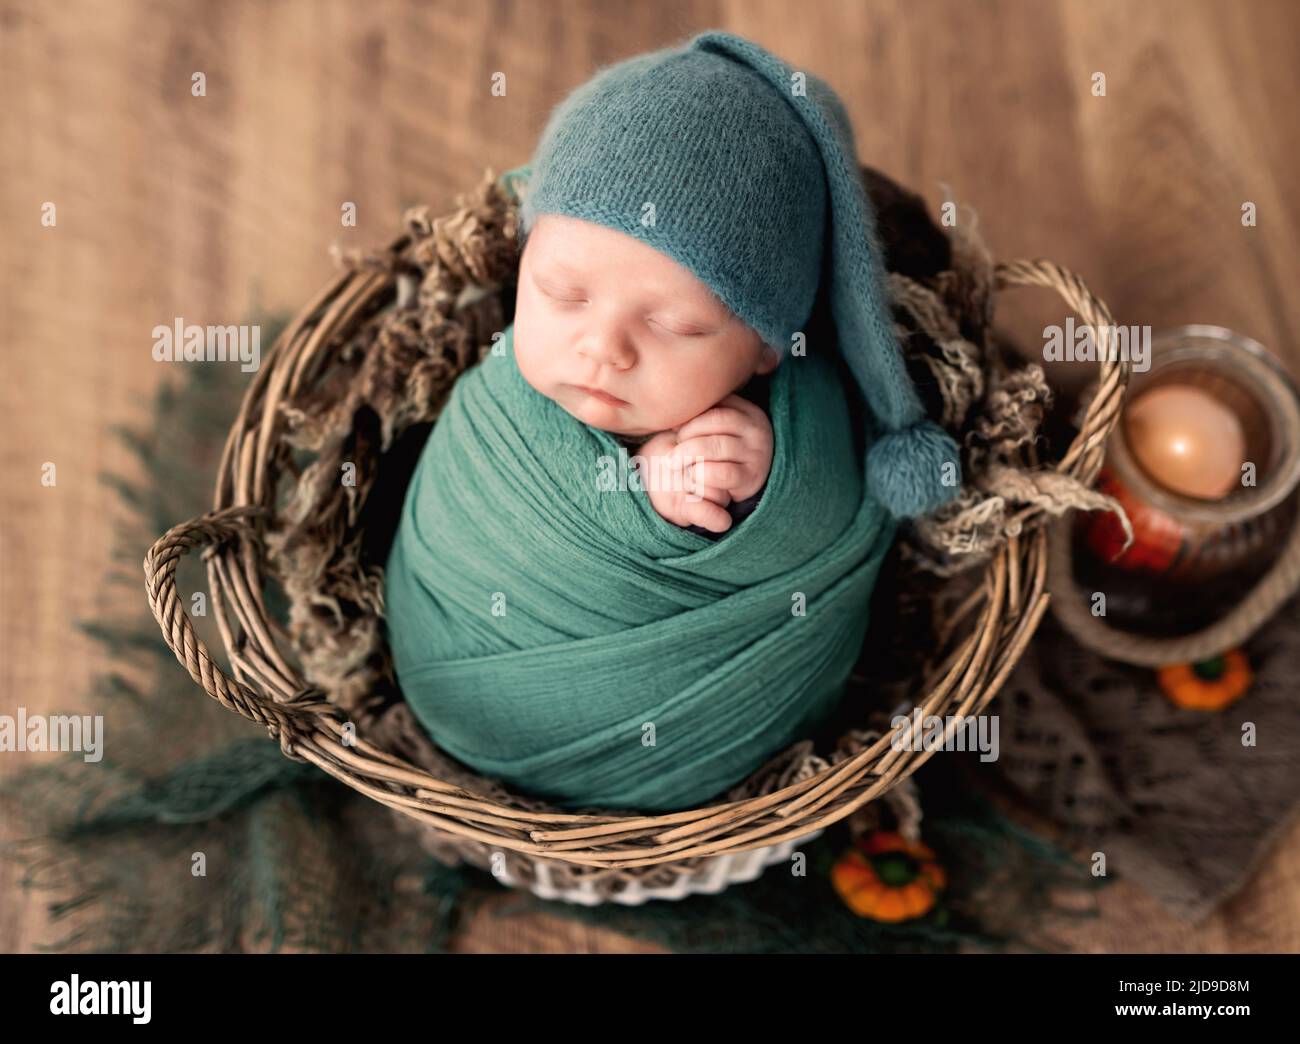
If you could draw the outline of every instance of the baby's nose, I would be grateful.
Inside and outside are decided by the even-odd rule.
[[[589,361],[610,366],[620,370],[629,368],[634,358],[633,351],[623,338],[617,335],[588,338],[580,343],[578,353]]]

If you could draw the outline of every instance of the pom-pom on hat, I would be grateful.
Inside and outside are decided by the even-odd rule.
[[[787,66],[767,50],[735,34],[710,30],[682,45],[642,54],[602,69],[562,101],[550,116],[531,164],[505,175],[529,172],[519,212],[526,233],[543,212],[577,217],[634,236],[686,267],[771,346],[784,355],[811,315],[821,281],[825,277],[838,345],[878,425],[865,465],[870,493],[897,518],[927,514],[953,497],[960,487],[960,458],[954,439],[926,418],[894,333],[873,211],[863,185],[851,126],[841,100],[822,79]]]

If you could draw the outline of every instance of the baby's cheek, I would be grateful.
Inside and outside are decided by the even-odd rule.
[[[534,348],[519,348],[516,340],[515,358],[519,371],[526,381],[536,390],[545,394],[550,394],[545,372],[544,359]]]

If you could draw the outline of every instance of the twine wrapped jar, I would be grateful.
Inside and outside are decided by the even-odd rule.
[[[1121,554],[1122,535],[1113,515],[1093,515],[1086,526],[1088,544],[1096,555],[1116,568],[1151,574],[1172,585],[1192,585],[1236,574],[1256,573],[1274,556],[1296,513],[1295,493],[1300,482],[1300,394],[1279,362],[1259,343],[1221,327],[1198,325],[1166,330],[1152,340],[1150,369],[1132,376],[1127,408],[1107,445],[1106,463],[1097,485],[1123,505],[1134,530],[1134,545]],[[1158,389],[1196,389],[1237,419],[1243,438],[1243,467],[1226,495],[1214,498],[1192,496],[1173,488],[1141,464],[1132,421],[1146,396]]]

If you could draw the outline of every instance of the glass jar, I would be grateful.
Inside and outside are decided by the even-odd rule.
[[[1192,325],[1164,331],[1152,339],[1150,369],[1131,375],[1124,413],[1108,441],[1098,489],[1121,502],[1134,529],[1134,543],[1123,553],[1124,532],[1115,514],[1096,512],[1079,517],[1079,540],[1094,559],[1093,581],[1116,589],[1125,616],[1140,615],[1157,624],[1161,617],[1178,616],[1180,626],[1195,616],[1211,620],[1223,605],[1188,605],[1187,594],[1194,587],[1198,603],[1226,598],[1265,570],[1296,516],[1300,468],[1300,393],[1280,363],[1258,342],[1218,326]],[[1171,385],[1191,386],[1207,393],[1237,416],[1246,445],[1241,482],[1220,499],[1203,499],[1174,491],[1145,470],[1132,448],[1128,416],[1134,404],[1153,389]]]

